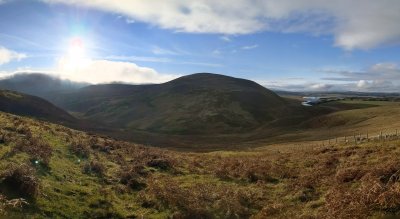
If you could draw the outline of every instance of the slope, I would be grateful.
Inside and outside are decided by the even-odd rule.
[[[56,104],[69,111],[78,112],[85,118],[104,122],[116,127],[131,130],[142,130],[159,133],[180,134],[231,133],[249,131],[269,122],[282,118],[290,112],[290,104],[272,92],[252,81],[214,74],[206,73],[200,73],[179,78],[163,84],[145,85],[128,85],[118,84],[92,85],[59,97],[53,100]]]
[[[12,91],[4,90],[0,90],[0,111],[7,112],[19,115],[28,116],[37,118],[58,123],[72,123],[77,122],[75,118],[63,110],[57,107],[45,100],[38,97],[28,95]]]
[[[400,215],[399,181],[400,157],[400,142],[396,137],[382,141],[371,141],[356,145],[352,144],[340,144],[323,147],[293,147],[285,152],[280,145],[276,145],[276,151],[266,150],[241,152],[181,153],[153,148],[117,141],[103,136],[91,135],[66,128],[61,126],[0,112],[0,217],[11,218],[220,218],[376,218],[395,217]]]

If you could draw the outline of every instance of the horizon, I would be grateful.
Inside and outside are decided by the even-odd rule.
[[[59,75],[49,74],[38,72],[19,72],[4,76],[0,76],[0,80],[4,80],[11,79],[11,80],[16,77],[21,76],[38,75],[47,76],[51,78],[65,82],[76,84],[81,84],[83,87],[95,85],[107,85],[111,84],[132,85],[154,85],[166,83],[180,78],[185,76],[189,76],[199,74],[208,74],[232,77],[232,76],[217,73],[205,72],[194,73],[177,77],[163,82],[153,83],[136,83],[132,82],[114,81],[96,83],[92,83],[83,81],[77,81],[71,80],[67,78],[63,78]],[[352,93],[375,94],[400,94],[400,91],[363,91],[341,90],[311,90],[313,89],[305,90],[286,90],[273,88],[269,88],[264,85],[259,84],[272,91],[279,93],[279,92],[298,93],[322,94],[327,93]],[[250,80],[245,78],[233,77],[234,78],[239,79]]]
[[[331,2],[302,0],[290,5],[290,1],[253,1],[235,0],[236,4],[226,5],[206,0],[195,2],[160,1],[154,2],[129,0],[114,2],[103,1],[85,2],[74,0],[42,0],[38,1],[0,0],[0,77],[21,73],[43,73],[74,81],[94,84],[116,82],[135,84],[161,83],[196,72],[209,72],[252,80],[272,90],[314,92],[380,92],[389,93],[398,92],[400,85],[399,51],[400,30],[398,26],[400,2],[388,0],[378,2],[370,0],[364,3],[341,1]],[[158,5],[163,11],[153,11]]]

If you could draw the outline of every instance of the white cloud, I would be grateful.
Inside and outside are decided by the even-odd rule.
[[[233,40],[228,36],[222,36],[218,38],[226,42],[230,42]]]
[[[322,91],[321,90],[325,91],[331,89],[333,86],[329,84],[322,83],[318,83],[316,84],[311,84],[309,87],[309,89],[314,90]]]
[[[79,0],[41,0],[50,3],[63,3],[89,7],[121,14],[137,21],[141,21],[167,29],[195,33],[246,34],[262,31],[291,32],[305,32],[313,34],[334,34],[336,45],[349,50],[358,48],[366,49],[389,43],[400,43],[400,27],[397,23],[400,19],[400,0],[355,0],[351,1],[345,0],[278,0],[230,0],[228,5],[225,1],[205,0],[188,1],[176,0],[120,0],[116,1],[102,0],[83,1]]]
[[[75,81],[80,81],[92,83],[102,83],[117,82],[136,83],[140,84],[147,83],[160,83],[168,81],[180,76],[178,75],[160,74],[155,70],[151,68],[143,67],[137,65],[131,62],[117,61],[101,60],[87,60],[87,62],[83,63],[78,66],[71,66],[65,58],[59,59],[59,64],[58,68],[55,72],[62,78],[69,79]]]
[[[321,78],[324,80],[337,81],[358,81],[362,80],[371,81],[380,81],[384,80],[391,81],[400,81],[400,68],[394,63],[379,63],[372,66],[365,70],[361,71],[334,70],[321,70],[321,72],[327,74],[336,76],[332,77],[333,76]]]
[[[260,46],[256,44],[253,45],[250,45],[241,47],[241,49],[245,50],[249,50],[254,49]]]
[[[357,87],[359,88],[363,88],[368,87],[369,83],[369,82],[365,80],[361,80],[357,82]]]
[[[18,61],[27,57],[27,55],[25,54],[16,52],[0,46],[0,65],[2,65],[10,62],[14,60],[16,60]]]
[[[292,80],[288,78],[271,81],[265,81],[259,82],[269,88],[277,90],[298,91],[349,91],[372,92],[399,92],[400,88],[400,67],[394,63],[386,63],[378,63],[367,68],[368,69],[357,71],[352,71],[344,70],[342,66],[339,70],[319,70],[320,73],[331,75],[329,77],[315,78],[315,82],[308,82],[304,79]]]

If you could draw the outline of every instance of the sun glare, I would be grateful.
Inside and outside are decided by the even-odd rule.
[[[65,55],[64,56],[61,60],[61,65],[64,71],[76,71],[80,70],[89,64],[90,60],[87,56],[85,48],[85,44],[82,38],[78,37],[74,37],[76,38],[72,38],[69,42],[68,48]]]
[[[84,57],[85,54],[85,50],[83,41],[79,38],[75,38],[71,40],[69,47],[68,55],[72,58]]]

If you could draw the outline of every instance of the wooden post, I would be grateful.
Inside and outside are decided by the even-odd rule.
[[[382,131],[380,131],[379,141],[380,140],[381,141],[383,137],[382,135]]]

